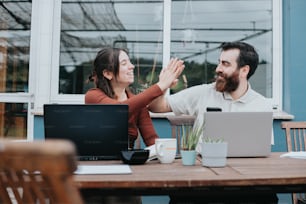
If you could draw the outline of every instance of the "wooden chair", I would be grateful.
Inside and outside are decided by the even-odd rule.
[[[283,122],[282,121],[281,126],[285,131],[287,146],[287,150],[290,151],[306,151],[306,121],[302,121],[298,122],[294,121],[290,121],[288,122]],[[306,193],[294,193],[293,195],[292,193],[293,203],[296,204],[306,204]]]
[[[76,151],[74,146],[71,142],[62,140],[52,140],[29,142],[20,142],[4,140],[0,140],[0,203],[11,204],[11,203],[24,204],[45,204],[49,203],[60,204],[82,204],[83,202],[78,189],[73,180],[73,172],[77,169],[76,155]]]
[[[184,126],[187,128],[192,128],[195,120],[195,116],[181,115],[183,116],[167,116],[167,118],[171,126],[172,138],[176,138],[177,140],[177,152],[179,155],[180,151],[181,143],[182,127]]]

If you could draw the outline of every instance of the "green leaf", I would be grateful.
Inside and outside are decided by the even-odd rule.
[[[198,143],[200,137],[201,137],[204,127],[204,125],[202,125],[199,127],[193,127],[189,125],[190,126],[184,125],[182,125],[182,133],[181,144],[181,148],[185,150],[195,150],[196,147]]]

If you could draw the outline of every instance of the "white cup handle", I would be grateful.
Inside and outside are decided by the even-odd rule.
[[[158,156],[163,157],[163,153],[164,155],[163,150],[164,145],[162,143],[158,143],[160,144],[157,144],[157,148],[156,148]]]

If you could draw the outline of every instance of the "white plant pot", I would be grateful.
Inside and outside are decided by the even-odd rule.
[[[202,145],[202,166],[211,167],[222,167],[226,166],[227,152],[227,146],[228,146],[227,142],[215,143],[207,143],[203,142]]]

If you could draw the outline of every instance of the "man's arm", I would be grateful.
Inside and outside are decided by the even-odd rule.
[[[165,94],[163,94],[152,101],[149,106],[149,110],[152,112],[159,113],[168,112],[172,112],[172,110],[166,99]]]

